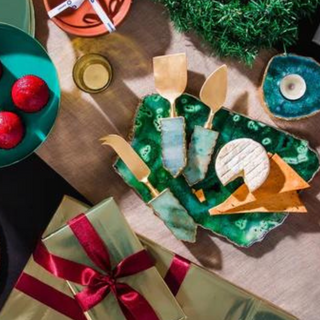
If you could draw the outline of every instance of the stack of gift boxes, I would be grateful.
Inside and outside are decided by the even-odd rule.
[[[292,320],[297,318],[232,284],[212,273],[167,250],[148,239],[134,234],[113,199],[109,198],[91,209],[71,198],[65,197],[20,277],[14,289],[0,314],[0,320],[99,320],[181,320],[185,319],[198,320]]]

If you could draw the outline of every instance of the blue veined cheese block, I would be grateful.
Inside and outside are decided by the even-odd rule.
[[[165,118],[161,119],[161,133],[162,137],[161,141],[163,165],[168,172],[170,172],[173,177],[177,177],[181,173],[184,168],[186,164],[185,127],[185,119],[182,117],[176,117],[174,118]]]
[[[219,135],[219,133],[215,131],[206,129],[200,126],[195,126],[190,145],[188,152],[188,162],[183,174],[185,177],[189,185],[191,186],[204,179],[206,175],[208,168],[213,152],[215,146]]]
[[[154,210],[159,217],[166,225],[176,238],[183,241],[191,242],[195,242],[196,238],[197,226],[193,219],[186,210],[175,197],[169,189],[165,189],[161,194],[149,202],[149,204]]]

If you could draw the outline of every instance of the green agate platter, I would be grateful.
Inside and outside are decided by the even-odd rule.
[[[261,241],[269,232],[283,223],[288,214],[279,213],[252,213],[232,215],[210,216],[208,210],[226,200],[243,182],[240,178],[224,187],[217,177],[214,169],[215,157],[222,146],[232,140],[245,137],[250,138],[262,144],[268,152],[279,154],[305,181],[310,181],[319,169],[319,161],[317,153],[309,148],[307,141],[299,139],[289,134],[239,114],[223,109],[216,113],[213,124],[214,130],[220,132],[206,178],[190,188],[182,174],[175,179],[163,167],[161,153],[161,136],[160,119],[169,116],[169,103],[157,94],[145,97],[137,111],[131,136],[131,143],[133,147],[151,170],[150,181],[159,191],[169,188],[175,196],[199,225],[241,247],[248,247],[257,242]],[[177,101],[176,105],[178,116],[185,116],[187,140],[189,144],[195,125],[204,125],[208,116],[209,108],[193,96],[183,95]],[[133,188],[147,204],[152,198],[147,187],[136,179],[123,162],[119,158],[115,164],[115,168],[127,184]],[[201,203],[194,194],[192,189],[198,190],[202,189],[207,200]]]
[[[277,55],[271,59],[266,69],[262,85],[262,91],[263,101],[269,112],[275,117],[286,120],[297,120],[311,116],[320,111],[320,65],[312,58],[289,54],[286,55]],[[300,98],[292,100],[284,96],[281,92],[281,82],[286,76],[295,75],[302,77],[306,87],[305,92]]]

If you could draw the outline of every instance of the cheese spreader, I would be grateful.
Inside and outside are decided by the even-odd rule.
[[[183,170],[186,164],[185,120],[184,117],[177,116],[175,105],[176,99],[184,93],[187,83],[187,63],[186,54],[182,53],[180,54],[176,54],[154,57],[153,61],[155,84],[156,89],[159,94],[170,102],[170,117],[161,119],[161,140],[163,167],[170,172],[173,177],[177,177]]]

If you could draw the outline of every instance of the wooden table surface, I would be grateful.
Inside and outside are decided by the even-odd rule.
[[[260,55],[251,70],[241,64],[211,56],[209,52],[194,35],[179,34],[174,30],[161,5],[155,4],[149,0],[139,0],[134,2],[129,16],[116,33],[92,39],[69,36],[48,20],[41,1],[35,1],[37,30],[36,36],[47,49],[57,67],[60,78],[62,91],[62,101],[60,114],[53,132],[47,141],[38,152],[41,157],[89,200],[96,203],[109,196],[113,196],[119,203],[134,230],[154,240],[168,248],[216,272],[232,282],[245,288],[287,310],[303,320],[319,320],[320,284],[320,215],[319,198],[320,176],[314,179],[311,189],[303,192],[302,196],[309,211],[308,215],[291,215],[281,227],[270,233],[264,241],[248,249],[240,249],[207,231],[200,229],[196,243],[191,245],[178,242],[135,193],[127,187],[111,166],[114,155],[110,149],[101,147],[98,138],[110,133],[116,133],[126,136],[131,126],[135,110],[142,97],[155,91],[152,72],[152,57],[166,53],[187,52],[189,66],[189,79],[187,92],[197,96],[206,76],[223,63],[227,63],[229,70],[229,92],[226,107],[278,127],[283,128],[302,138],[308,139],[313,148],[320,149],[319,115],[312,118],[294,123],[287,123],[271,119],[264,110],[259,100],[257,92],[266,63],[273,53],[265,52]],[[101,94],[89,95],[78,90],[72,80],[72,68],[77,58],[88,52],[101,53],[108,57],[114,69],[114,80],[110,88]]]

